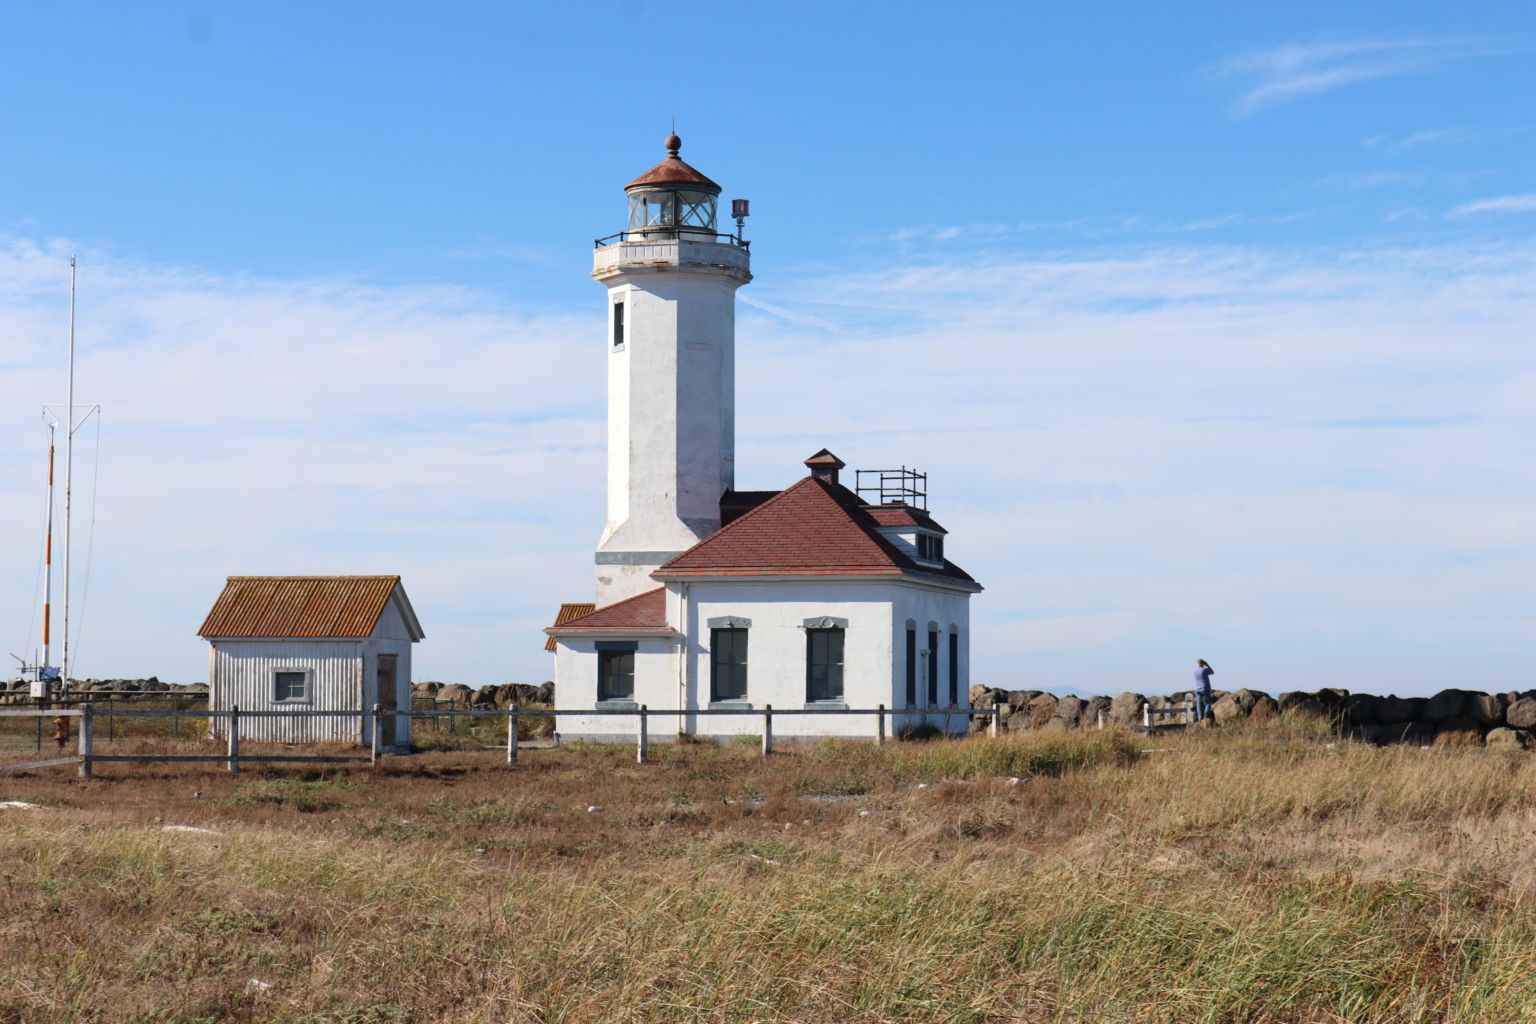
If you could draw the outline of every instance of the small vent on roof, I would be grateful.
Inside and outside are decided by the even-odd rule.
[[[871,496],[873,504],[900,503],[927,510],[927,475],[915,469],[903,466],[897,469],[856,470],[856,491],[862,496]]]

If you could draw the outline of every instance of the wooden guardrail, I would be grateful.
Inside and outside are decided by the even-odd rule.
[[[0,717],[79,717],[78,755],[0,767],[0,771],[14,771],[77,763],[81,777],[90,778],[94,763],[127,762],[155,762],[224,763],[230,772],[238,772],[243,762],[338,763],[361,761],[361,757],[251,753],[241,753],[241,722],[253,718],[285,718],[366,717],[371,721],[368,761],[376,764],[380,753],[379,735],[383,718],[506,717],[505,757],[508,764],[519,761],[519,717],[598,716],[628,716],[637,719],[636,762],[646,764],[649,757],[649,720],[654,716],[706,715],[759,717],[762,721],[761,756],[770,757],[774,749],[773,716],[825,715],[846,716],[877,716],[876,744],[884,746],[887,734],[887,718],[910,716],[943,716],[987,717],[989,736],[998,736],[1004,703],[988,709],[955,706],[927,708],[889,708],[882,704],[874,708],[732,708],[650,709],[643,704],[635,708],[556,709],[479,709],[419,711],[382,708],[379,704],[366,711],[325,711],[301,709],[242,711],[237,705],[227,710],[97,709],[89,705],[71,709],[36,709],[0,710]],[[226,752],[222,754],[97,754],[94,749],[94,722],[98,717],[195,718],[226,722]]]

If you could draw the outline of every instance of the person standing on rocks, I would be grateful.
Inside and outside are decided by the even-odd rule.
[[[1208,662],[1204,659],[1198,659],[1194,674],[1196,685],[1194,692],[1195,714],[1195,719],[1197,723],[1204,720],[1212,715],[1212,700],[1213,696],[1210,678],[1214,671]]]

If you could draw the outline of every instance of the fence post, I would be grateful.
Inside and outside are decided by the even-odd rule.
[[[762,740],[762,755],[765,759],[771,755],[773,743],[772,734],[772,709],[771,704],[764,704]]]
[[[637,763],[646,765],[648,757],[648,729],[647,706],[643,704],[638,709]]]
[[[1143,722],[1144,726],[1150,728],[1152,724],[1151,719],[1151,707],[1150,702],[1144,702],[1143,707]]]
[[[989,724],[989,736],[996,739],[999,736],[1002,713],[1003,703],[999,702],[995,702],[993,706],[991,720]]]
[[[519,743],[518,709],[515,703],[512,703],[507,721],[506,758],[508,764],[518,763]]]
[[[90,778],[92,774],[92,768],[91,759],[93,751],[93,709],[89,703],[85,703],[81,709],[79,733],[79,752],[81,759],[79,773],[80,778]]]
[[[883,703],[878,706],[877,719],[877,747],[884,747],[886,740],[885,706]]]
[[[231,705],[227,742],[228,772],[239,772],[239,712],[238,705]]]
[[[376,703],[372,710],[372,726],[370,740],[370,764],[377,764],[380,747],[379,736],[381,720],[381,705]]]

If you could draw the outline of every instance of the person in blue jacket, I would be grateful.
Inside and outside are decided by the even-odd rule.
[[[1195,721],[1199,722],[1212,715],[1212,690],[1210,678],[1214,671],[1208,662],[1203,659],[1198,659],[1194,674],[1196,685],[1194,692],[1195,710]]]

